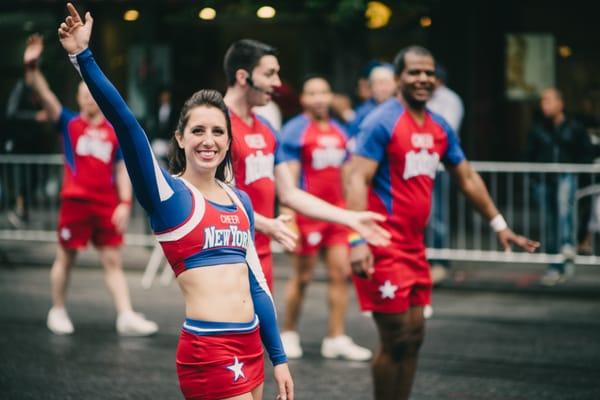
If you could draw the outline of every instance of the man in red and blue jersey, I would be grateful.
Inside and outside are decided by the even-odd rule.
[[[371,248],[357,240],[351,251],[353,277],[362,310],[372,312],[380,335],[381,345],[372,365],[376,400],[404,400],[409,398],[417,363],[418,352],[424,336],[423,307],[430,303],[432,282],[425,254],[424,231],[429,217],[434,180],[439,162],[443,162],[465,195],[482,215],[489,220],[503,247],[508,250],[514,244],[528,251],[534,251],[540,244],[513,233],[491,199],[481,178],[468,163],[453,131],[443,118],[426,110],[425,105],[433,90],[435,78],[435,64],[433,56],[426,48],[411,46],[400,51],[395,60],[395,70],[398,87],[398,95],[379,106],[365,119],[357,138],[356,149],[351,162],[347,196],[349,209],[366,209],[386,214],[388,218],[383,225],[392,233],[391,245],[385,247]]]
[[[355,344],[349,336],[345,335],[344,322],[348,301],[349,254],[348,241],[349,229],[339,224],[315,220],[300,213],[294,215],[293,211],[289,210],[290,215],[294,216],[300,236],[300,243],[293,258],[294,270],[288,281],[286,289],[286,313],[281,336],[286,353],[289,358],[300,358],[303,354],[297,327],[305,290],[312,279],[313,272],[318,260],[319,251],[323,250],[325,263],[328,270],[328,294],[329,314],[328,333],[321,346],[321,354],[327,358],[341,357],[349,360],[364,361],[371,358],[372,352]],[[312,75],[305,78],[300,99],[304,112],[289,121],[283,128],[280,134],[280,159],[286,162],[293,177],[302,189],[311,194],[339,207],[345,207],[343,188],[343,171],[348,155],[347,147],[348,137],[341,125],[329,117],[329,110],[334,97],[327,79],[319,75]]]
[[[117,312],[116,328],[120,334],[130,336],[147,336],[159,330],[156,324],[133,311],[126,279],[122,269],[121,247],[124,233],[128,224],[132,202],[132,189],[114,129],[104,117],[85,83],[80,83],[77,94],[77,100],[81,113],[76,113],[63,106],[51,90],[38,65],[43,49],[42,36],[34,35],[29,38],[24,56],[25,80],[40,97],[44,109],[50,120],[58,124],[62,134],[65,162],[58,227],[59,246],[51,272],[52,296],[53,306],[48,313],[47,326],[54,334],[70,334],[75,330],[65,307],[67,289],[70,273],[78,251],[85,248],[90,241],[98,248],[105,271],[105,280],[114,301]]]
[[[274,47],[248,38],[233,43],[226,52],[224,59],[224,68],[228,85],[224,100],[230,112],[233,135],[232,149],[235,184],[249,195],[256,215],[256,246],[264,273],[270,288],[272,288],[272,257],[269,239],[274,238],[290,250],[295,247],[296,236],[286,225],[291,219],[286,214],[275,218],[275,201],[276,195],[282,204],[316,219],[342,223],[361,233],[367,235],[367,239],[376,244],[385,244],[389,235],[375,223],[383,217],[372,213],[357,213],[336,207],[298,188],[285,163],[280,161],[277,149],[278,145],[275,131],[267,121],[253,112],[253,107],[265,105],[272,99],[275,89],[281,85],[279,74],[280,67]]]

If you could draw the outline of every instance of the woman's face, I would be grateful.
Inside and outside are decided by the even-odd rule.
[[[207,172],[215,173],[218,166],[224,159],[230,146],[230,138],[227,129],[226,117],[220,109],[213,107],[204,105],[193,108],[189,111],[189,117],[186,125],[182,133],[177,133],[176,137],[179,147],[184,150],[186,159],[186,171],[195,171],[203,174]]]

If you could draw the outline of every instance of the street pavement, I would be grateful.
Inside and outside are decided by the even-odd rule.
[[[456,265],[454,278],[434,293],[434,317],[427,322],[426,341],[422,349],[412,400],[472,399],[499,400],[541,400],[600,399],[600,267],[581,267],[575,279],[560,287],[543,289],[536,283],[543,266],[477,265],[472,264]],[[160,332],[151,338],[121,338],[114,332],[115,313],[95,254],[88,251],[74,271],[69,292],[68,308],[75,325],[75,334],[63,337],[54,336],[46,329],[45,320],[50,303],[49,272],[52,245],[14,243],[0,246],[3,261],[0,269],[0,399],[181,399],[175,369],[175,351],[183,316],[183,301],[175,281],[166,287],[157,283],[148,290],[140,288],[141,271],[149,252],[142,249],[126,249],[127,274],[135,308],[160,324]],[[358,400],[373,399],[369,364],[322,359],[319,351],[327,320],[326,287],[322,266],[315,282],[309,287],[300,327],[305,357],[289,362],[296,384],[296,399]],[[359,313],[353,293],[346,329],[357,343],[376,349],[377,337],[373,322]],[[280,313],[283,307],[283,288],[291,267],[285,255],[277,255],[275,296]],[[271,367],[266,368],[265,400],[276,398]]]

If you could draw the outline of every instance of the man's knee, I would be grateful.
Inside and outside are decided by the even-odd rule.
[[[121,260],[121,256],[119,251],[111,248],[112,249],[102,249],[101,254],[102,264],[106,270],[116,270],[121,269],[122,265]]]
[[[74,264],[75,259],[77,254],[77,251],[73,249],[67,249],[59,246],[57,253],[55,261],[55,265],[61,268],[66,269],[70,269]]]
[[[389,337],[389,343],[383,346],[384,350],[387,349],[391,358],[395,362],[400,361],[407,357],[412,357],[417,355],[424,339],[424,326],[420,324],[419,325],[407,326],[398,330]]]
[[[299,272],[296,279],[296,283],[298,287],[301,291],[304,291],[309,284],[311,283],[313,276],[312,271],[310,270],[304,270]]]

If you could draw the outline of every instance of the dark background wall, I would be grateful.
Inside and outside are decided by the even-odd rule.
[[[162,44],[170,48],[172,75],[171,86],[178,104],[202,86],[225,90],[222,61],[226,48],[234,40],[249,36],[279,47],[282,78],[294,88],[306,73],[318,71],[329,75],[337,91],[354,94],[356,78],[361,67],[371,59],[392,60],[395,53],[403,46],[415,43],[429,47],[449,71],[449,84],[464,100],[466,113],[461,134],[463,146],[470,158],[482,160],[519,160],[537,104],[537,100],[509,101],[505,98],[504,57],[505,33],[548,33],[554,35],[556,45],[568,45],[574,53],[567,58],[556,57],[556,84],[564,93],[568,110],[581,111],[582,98],[591,99],[596,115],[600,115],[600,42],[600,25],[586,0],[569,1],[513,0],[480,2],[440,0],[418,1],[383,1],[393,10],[390,22],[386,27],[376,30],[367,29],[364,22],[365,0],[316,0],[268,2],[278,10],[274,20],[259,20],[255,15],[256,8],[264,3],[257,1],[209,1],[201,3],[175,0],[135,2],[122,0],[77,2],[78,8],[92,10],[96,21],[92,46],[102,66],[119,89],[127,93],[129,47]],[[43,68],[53,88],[66,105],[75,107],[74,94],[78,79],[58,43],[55,30],[65,11],[63,1],[17,1],[0,3],[0,34],[2,38],[2,56],[0,60],[0,107],[4,109],[9,91],[22,73],[21,59],[26,37],[32,32],[40,31],[47,37]],[[197,18],[198,9],[206,5],[214,6],[218,13],[215,21],[202,21]],[[137,7],[141,17],[135,23],[122,21],[123,11]],[[424,28],[418,23],[423,15],[433,19],[430,27]]]

